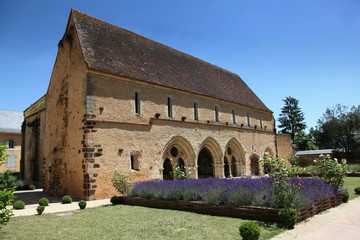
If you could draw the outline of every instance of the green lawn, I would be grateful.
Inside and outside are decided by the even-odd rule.
[[[211,216],[179,211],[156,209],[132,206],[117,205],[74,211],[72,216],[59,217],[54,214],[45,214],[41,216],[33,216],[12,218],[8,224],[0,229],[0,239],[78,239],[143,239],[233,239],[241,239],[238,228],[244,220],[232,218]],[[267,224],[260,222],[262,231],[260,239],[268,239],[284,231],[284,229],[279,228],[274,224]]]
[[[355,186],[356,187],[360,187],[360,177],[346,177],[345,179],[343,188],[348,189],[350,196],[349,200],[353,199],[357,197],[359,197],[359,195],[356,195],[354,191]]]

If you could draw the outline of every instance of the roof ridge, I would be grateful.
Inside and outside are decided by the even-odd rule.
[[[161,46],[169,49],[169,50],[177,52],[188,57],[194,58],[200,61],[210,65],[230,74],[232,74],[238,76],[242,81],[242,78],[237,74],[226,69],[209,62],[192,55],[179,50],[169,46],[163,43],[154,40],[149,38],[142,35],[126,29],[113,24],[100,19],[87,14],[82,12],[75,9],[71,9],[71,13],[75,12],[76,14],[80,14],[85,16],[112,26],[116,28],[138,37],[147,41],[148,41],[152,42]]]

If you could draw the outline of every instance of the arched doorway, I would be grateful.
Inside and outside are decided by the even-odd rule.
[[[224,174],[225,178],[231,177],[230,176],[230,169],[229,164],[227,158],[228,157],[224,157]]]
[[[186,178],[196,178],[195,154],[191,145],[185,138],[178,136],[172,138],[164,148],[163,157],[162,156],[163,162],[162,171],[163,179],[169,179],[169,169],[171,169],[171,173],[178,165],[182,171],[186,173]],[[171,178],[172,180],[172,174],[170,174]]]
[[[255,154],[252,154],[250,157],[250,165],[251,175],[254,176],[259,176],[260,172],[259,165],[259,156]]]
[[[230,170],[230,176],[232,177],[236,177],[240,176],[245,175],[245,157],[243,149],[240,143],[234,138],[231,138],[226,146],[224,155],[228,160],[228,162]]]
[[[214,173],[213,158],[211,153],[205,146],[200,152],[198,156],[198,178],[203,178],[214,177]]]
[[[164,180],[168,180],[173,179],[172,176],[172,170],[173,172],[172,164],[169,158],[165,159],[165,160],[163,164],[163,178]]]

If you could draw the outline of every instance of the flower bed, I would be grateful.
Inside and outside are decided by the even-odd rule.
[[[252,206],[263,207],[280,208],[281,204],[274,192],[273,185],[270,177],[264,177],[253,179],[249,178],[231,179],[220,179],[216,178],[200,179],[189,179],[172,181],[168,180],[156,180],[136,183],[129,193],[129,197],[153,198],[151,199],[166,200],[199,201],[207,204],[237,206]],[[296,179],[292,178],[290,183],[297,186],[299,190],[295,193],[290,193],[296,195],[292,208],[299,208],[311,205],[324,199],[335,196],[334,192],[331,187],[319,179],[305,178]]]

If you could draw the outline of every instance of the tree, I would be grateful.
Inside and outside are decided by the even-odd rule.
[[[282,129],[279,131],[283,133],[287,133],[291,134],[291,138],[293,142],[295,137],[299,132],[300,132],[306,128],[306,125],[304,121],[304,113],[303,113],[298,105],[298,100],[290,96],[283,99],[284,103],[285,103],[283,108],[281,110],[281,115],[280,113],[278,120],[280,124],[277,126]]]
[[[6,145],[0,145],[0,167],[4,162],[5,164],[5,161],[7,157],[7,155],[5,153],[6,149]]]
[[[311,130],[311,134],[315,137],[315,142],[320,148],[337,149],[344,153],[347,158],[360,160],[360,106],[354,106],[351,108],[338,104],[332,108],[327,108],[322,118],[318,120],[318,124],[316,128]]]
[[[303,131],[300,131],[294,138],[294,143],[296,144],[297,148],[297,150],[301,151],[308,150],[315,150],[319,148],[315,145],[313,138],[311,134],[308,134]]]

